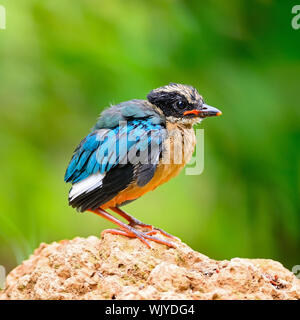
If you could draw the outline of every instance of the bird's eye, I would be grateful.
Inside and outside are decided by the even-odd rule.
[[[178,101],[176,105],[177,108],[182,110],[183,109],[185,108],[185,105],[183,101]]]

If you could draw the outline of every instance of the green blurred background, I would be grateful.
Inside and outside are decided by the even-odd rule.
[[[68,206],[67,195],[69,188],[63,181],[64,172],[75,147],[89,131],[101,110],[109,104],[136,98],[143,99],[150,90],[170,82],[188,83],[197,87],[207,103],[223,110],[223,117],[207,120],[201,125],[205,130],[205,171],[199,176],[181,175],[125,208],[136,217],[176,235],[195,249],[213,258],[228,259],[233,257],[268,258],[279,260],[289,268],[300,263],[299,152],[300,30],[293,30],[291,26],[293,1],[198,1],[86,0],[82,1],[60,0],[0,0],[7,10],[7,29],[0,31],[0,173],[0,262],[8,271],[25,258],[42,242],[49,242],[77,236],[99,235],[102,230],[113,225],[89,213],[80,214]]]

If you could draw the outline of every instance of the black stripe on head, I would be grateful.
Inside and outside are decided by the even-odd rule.
[[[172,116],[179,118],[183,117],[184,111],[191,110],[201,106],[203,102],[202,98],[199,94],[196,89],[190,86],[173,83],[168,85],[157,89],[152,90],[147,96],[148,101],[153,104],[160,108],[166,117]]]
[[[147,97],[149,101],[150,102],[155,105],[162,110],[164,114],[166,117],[171,116],[178,117],[182,116],[182,110],[183,110],[188,106],[188,102],[185,96],[180,94],[177,92],[168,92],[162,91],[154,92],[156,91],[151,91],[148,95]],[[182,104],[183,108],[180,108]]]

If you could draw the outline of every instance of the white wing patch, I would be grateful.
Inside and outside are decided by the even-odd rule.
[[[105,176],[105,174],[97,173],[92,175],[91,175],[87,178],[77,183],[73,184],[69,194],[69,200],[71,201],[82,194],[85,193],[89,192],[101,186],[102,185],[102,181]]]

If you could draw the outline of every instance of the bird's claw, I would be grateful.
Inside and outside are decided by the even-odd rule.
[[[180,239],[178,237],[174,236],[159,228],[155,228],[154,226],[147,224],[144,223],[136,219],[129,223],[129,227],[130,226],[134,228],[137,226],[139,226],[143,228],[149,229],[151,230],[145,233],[148,234],[150,233],[153,234],[159,233],[171,239],[176,239],[174,240],[180,241]]]
[[[148,248],[152,248],[151,244],[146,240],[150,240],[167,246],[172,248],[176,248],[174,244],[168,241],[153,236],[151,235],[156,234],[161,231],[153,229],[147,232],[143,232],[136,229],[130,226],[128,226],[128,230],[112,229],[107,229],[103,231],[102,230],[101,236],[106,233],[112,233],[110,234],[121,235],[126,236],[132,238],[137,238],[141,240]]]

